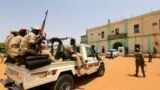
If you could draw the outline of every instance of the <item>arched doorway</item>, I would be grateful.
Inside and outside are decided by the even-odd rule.
[[[122,43],[118,42],[117,42],[113,45],[113,49],[118,49],[118,47],[122,47],[123,46]]]

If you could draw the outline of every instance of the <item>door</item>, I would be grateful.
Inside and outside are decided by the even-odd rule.
[[[98,65],[98,61],[95,54],[94,54],[92,49],[89,47],[85,47],[86,51],[87,58],[87,62],[86,62],[89,69],[89,70],[93,71],[91,70],[95,70],[95,67],[96,69]]]

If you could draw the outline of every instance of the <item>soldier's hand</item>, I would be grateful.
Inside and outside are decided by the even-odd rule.
[[[40,38],[41,40],[45,40],[46,38],[45,37],[41,35]]]

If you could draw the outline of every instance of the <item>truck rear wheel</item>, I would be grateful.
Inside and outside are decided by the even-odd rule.
[[[73,77],[71,75],[67,74],[62,74],[51,88],[51,90],[74,90],[74,84]]]
[[[105,72],[105,69],[104,64],[100,64],[98,71],[96,73],[97,76],[103,76]]]

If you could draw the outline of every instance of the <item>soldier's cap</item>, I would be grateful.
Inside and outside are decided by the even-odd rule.
[[[15,29],[13,29],[9,32],[12,33],[17,32],[17,30]]]
[[[19,33],[24,33],[28,30],[23,28],[19,30]]]
[[[38,27],[31,27],[32,30],[38,30],[38,31],[42,29]]]

